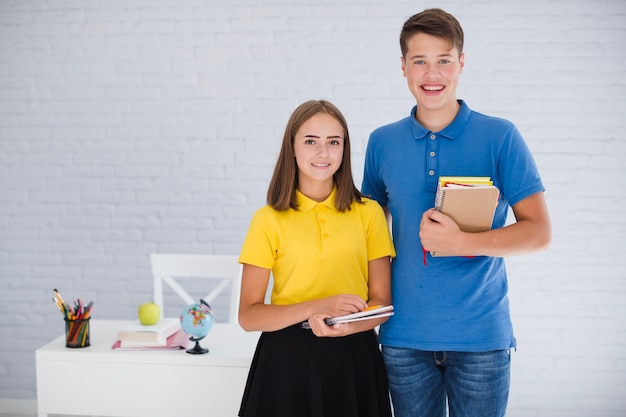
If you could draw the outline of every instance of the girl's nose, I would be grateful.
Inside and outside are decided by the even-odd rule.
[[[318,156],[324,157],[328,155],[328,145],[324,144],[321,144],[318,149]]]

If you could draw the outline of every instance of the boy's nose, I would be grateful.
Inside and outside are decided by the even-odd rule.
[[[430,65],[427,67],[426,74],[431,78],[438,78],[441,74],[438,68],[434,65]]]

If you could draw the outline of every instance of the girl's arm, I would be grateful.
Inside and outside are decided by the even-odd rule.
[[[392,303],[391,290],[391,274],[390,257],[386,256],[372,260],[368,262],[368,275],[369,273],[368,286],[369,297],[368,306],[389,305]],[[332,326],[325,325],[324,319],[337,315],[316,314],[309,318],[309,322],[314,333],[318,336],[332,336],[330,337],[342,336],[362,332],[372,329],[386,321],[388,317],[336,324]]]
[[[243,268],[239,314],[239,322],[242,328],[247,331],[275,331],[305,321],[315,314],[320,314],[326,317],[338,316],[353,313],[362,310],[368,306],[359,296],[350,294],[342,294],[317,300],[313,300],[289,305],[281,305],[265,304],[265,297],[270,277],[270,270],[244,263]]]

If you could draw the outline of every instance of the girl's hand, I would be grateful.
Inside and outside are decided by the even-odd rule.
[[[315,308],[316,312],[308,320],[314,334],[319,337],[330,337],[343,336],[349,334],[349,326],[345,323],[336,324],[331,326],[327,325],[324,320],[328,318],[341,316],[361,311],[367,308],[367,303],[361,297],[351,294],[341,294],[320,299],[318,303]]]
[[[338,337],[343,336],[349,334],[349,328],[348,323],[338,323],[331,326],[327,325],[324,320],[329,317],[323,314],[316,314],[308,319],[309,324],[313,333],[319,337]]]
[[[367,303],[360,296],[352,294],[340,294],[336,295],[317,300],[316,299],[316,304],[313,310],[313,315],[319,314],[328,317],[336,317],[361,311],[367,308]]]

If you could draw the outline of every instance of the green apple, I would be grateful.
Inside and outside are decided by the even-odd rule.
[[[161,312],[159,305],[153,302],[141,304],[138,309],[138,318],[141,324],[146,325],[152,325],[157,324],[160,318]]]

